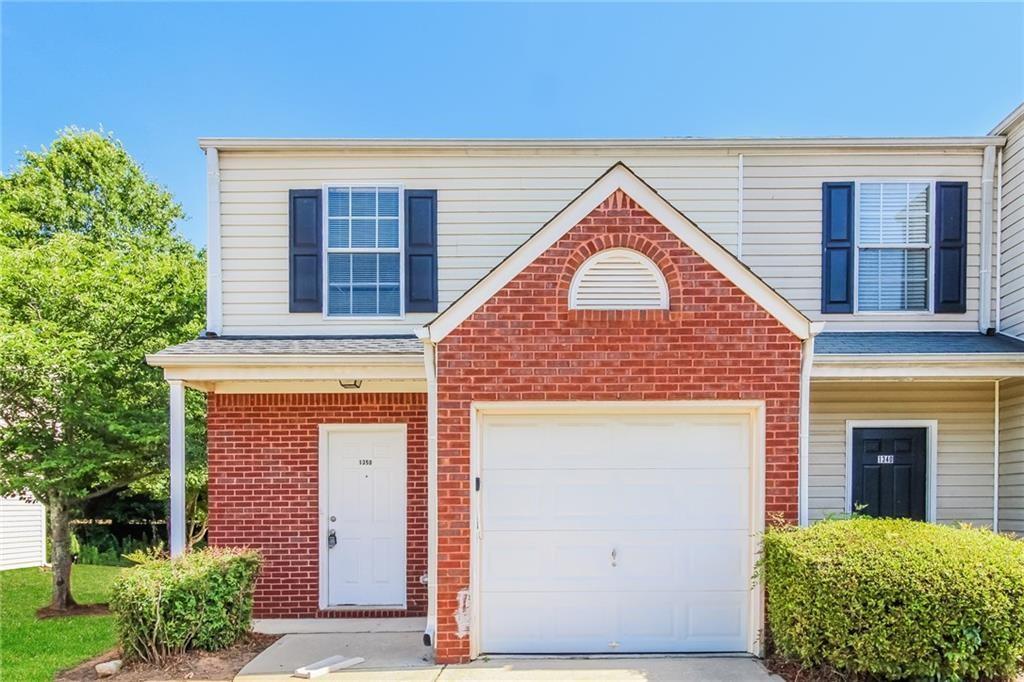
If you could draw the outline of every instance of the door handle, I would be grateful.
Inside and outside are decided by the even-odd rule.
[[[337,539],[335,530],[331,529],[328,533],[327,540],[328,549],[333,549],[337,543]]]
[[[611,566],[616,568],[617,564],[617,550],[618,549],[614,548],[611,551]]]

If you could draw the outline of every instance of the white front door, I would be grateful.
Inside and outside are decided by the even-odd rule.
[[[481,653],[742,652],[750,650],[751,558],[751,422],[748,414],[566,414],[484,416],[481,443],[479,628]]]
[[[327,606],[404,606],[406,599],[406,430],[404,425],[384,425],[351,425],[327,427],[326,438],[326,547],[321,549],[327,553]]]

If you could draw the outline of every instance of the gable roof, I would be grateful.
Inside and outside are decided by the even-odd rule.
[[[805,339],[811,336],[811,323],[802,313],[726,249],[702,230],[623,163],[617,162],[506,258],[420,331],[418,335],[436,343],[443,339],[579,222],[585,218],[616,190],[621,190],[774,317],[797,337]]]
[[[1024,119],[1024,103],[1021,103],[992,129],[989,136],[1002,136],[1009,132],[1020,120]]]

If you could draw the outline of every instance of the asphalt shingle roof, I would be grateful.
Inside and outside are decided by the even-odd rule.
[[[816,337],[814,352],[820,355],[946,354],[1024,353],[1024,341],[1002,334],[988,336],[973,332],[823,332]]]
[[[383,354],[398,355],[422,355],[424,344],[413,336],[360,336],[338,337],[254,337],[226,336],[210,338],[200,338],[161,350],[158,355],[342,355],[350,354],[361,355]]]

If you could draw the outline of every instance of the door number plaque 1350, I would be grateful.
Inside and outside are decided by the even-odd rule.
[[[372,459],[359,459],[358,462],[360,466],[372,466]]]

